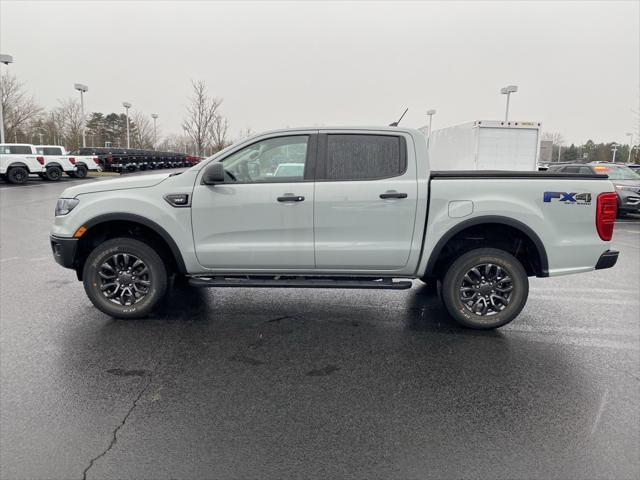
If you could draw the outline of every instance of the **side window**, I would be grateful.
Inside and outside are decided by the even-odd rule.
[[[580,167],[580,169],[579,173],[584,174],[593,174],[593,172],[591,168],[589,167]]]
[[[566,166],[563,171],[565,173],[570,173],[575,174],[580,173],[580,168],[582,167],[576,166]]]
[[[12,154],[28,154],[26,155],[32,154],[31,148],[29,146],[13,145],[14,146],[9,146],[10,152]]]
[[[237,152],[222,160],[225,170],[233,181],[240,183],[292,182],[304,181],[305,168],[307,164],[309,147],[309,135],[298,135],[296,136],[276,137],[257,142]]]
[[[324,180],[371,180],[399,176],[405,172],[407,165],[405,141],[403,137],[387,135],[345,134],[329,134],[326,138],[326,152],[324,174]]]
[[[42,152],[40,151],[41,149],[37,149],[39,154],[40,153],[46,156],[47,155],[63,155],[61,148],[51,147],[44,147],[43,149],[42,147]]]

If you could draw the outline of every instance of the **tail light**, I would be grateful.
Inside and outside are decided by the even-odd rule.
[[[112,156],[107,156],[106,159],[107,163],[111,164],[113,160]]]
[[[42,156],[37,156],[36,158],[38,162],[42,165],[44,165],[45,161],[44,157]]]
[[[617,194],[613,192],[609,192],[599,194],[596,207],[596,228],[601,239],[605,241],[610,241],[612,237],[617,213]]]
[[[99,165],[99,158],[97,157],[93,157],[93,160],[96,165]]]
[[[69,157],[69,160],[72,165],[75,165],[76,163],[76,159],[73,157]]]

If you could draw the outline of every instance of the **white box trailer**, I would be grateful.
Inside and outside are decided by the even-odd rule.
[[[431,139],[428,138],[431,168],[435,170],[493,170],[536,171],[539,152],[540,138],[540,122],[513,122],[477,120],[459,125],[432,131]]]

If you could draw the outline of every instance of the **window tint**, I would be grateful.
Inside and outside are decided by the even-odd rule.
[[[564,169],[564,173],[579,173],[581,167],[577,166],[566,166]]]
[[[304,171],[308,156],[309,136],[305,135],[272,138],[255,143],[231,155],[222,161],[226,172],[239,183],[278,182],[295,182],[304,180]]]
[[[406,169],[406,150],[403,138],[397,136],[353,134],[328,134],[327,139],[325,172],[324,179],[329,180],[364,180],[391,177],[401,175]]]
[[[46,156],[47,155],[61,155],[63,154],[61,150],[61,148],[55,147],[41,147],[36,149],[38,153]]]
[[[8,147],[11,154],[32,154],[31,148],[29,146],[13,145]]]

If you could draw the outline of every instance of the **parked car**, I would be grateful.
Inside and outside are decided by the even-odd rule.
[[[35,146],[38,150],[42,148],[46,155],[66,155],[75,166],[74,170],[71,172],[65,172],[70,176],[76,178],[82,178],[86,177],[89,171],[96,171],[101,170],[101,168],[98,157],[94,155],[82,155],[78,149],[68,153],[64,147],[55,145],[45,145],[43,146]]]
[[[548,172],[573,173],[583,173],[606,174],[613,184],[617,194],[618,200],[618,211],[620,216],[630,213],[640,213],[640,173],[639,173],[624,165],[611,163],[595,163],[583,164],[575,163],[553,166],[549,168]]]
[[[27,182],[30,174],[43,174],[45,161],[44,156],[38,154],[34,146],[29,144],[0,144],[0,178],[14,184],[22,184]]]
[[[45,157],[44,171],[39,174],[41,178],[53,181],[58,181],[64,173],[70,176],[74,176],[75,174],[76,165],[75,158],[65,154],[64,148],[59,146],[39,145],[35,145],[36,153]]]
[[[120,318],[138,318],[150,313],[165,295],[171,273],[187,276],[192,287],[295,287],[407,289],[417,277],[429,283],[440,281],[443,302],[450,315],[465,326],[483,329],[501,327],[515,318],[524,306],[529,292],[528,276],[549,277],[613,267],[619,253],[610,249],[618,201],[608,177],[591,173],[572,175],[542,172],[430,171],[425,137],[417,130],[386,127],[339,129],[286,129],[254,136],[181,173],[147,175],[87,184],[66,189],[58,200],[50,238],[54,259],[63,266],[75,270],[93,304],[105,314]],[[304,171],[289,177],[274,176],[274,158],[283,163],[305,163]]]

